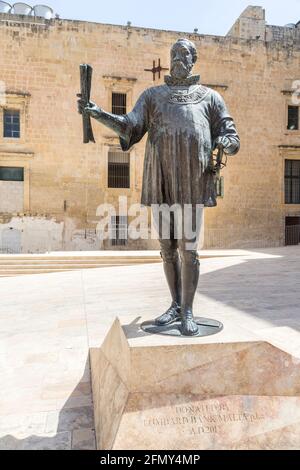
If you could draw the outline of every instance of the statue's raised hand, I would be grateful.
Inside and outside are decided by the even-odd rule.
[[[81,114],[85,113],[86,114],[90,115],[91,117],[96,118],[101,114],[101,108],[96,105],[95,103],[91,102],[87,103],[82,99],[80,94],[78,94],[79,99],[77,103],[78,103],[78,112]]]

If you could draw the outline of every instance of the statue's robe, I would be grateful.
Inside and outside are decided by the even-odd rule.
[[[226,136],[231,141],[227,153],[233,155],[239,150],[239,138],[232,118],[229,114],[222,98],[216,91],[198,84],[196,79],[196,84],[173,85],[170,76],[168,84],[150,88],[143,92],[132,111],[125,116],[126,124],[126,131],[119,137],[122,150],[127,151],[133,145],[141,140],[148,131],[145,155],[141,204],[149,206],[153,204],[202,204],[206,206],[216,205],[211,167],[212,151],[215,139],[220,136]]]

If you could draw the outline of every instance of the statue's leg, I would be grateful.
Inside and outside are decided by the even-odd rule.
[[[199,279],[200,269],[200,264],[198,258],[197,247],[200,234],[203,217],[203,206],[193,206],[190,211],[185,208],[186,213],[184,214],[183,223],[183,231],[181,239],[178,242],[179,251],[182,265],[181,270],[182,299],[181,308],[182,334],[190,336],[198,334],[198,327],[193,316],[193,303]]]
[[[186,250],[181,243],[179,249],[182,262],[181,272],[182,292],[181,314],[182,328],[182,334],[190,336],[198,333],[198,327],[193,317],[193,303],[199,279],[199,261],[197,257],[197,250]]]
[[[163,260],[163,266],[165,275],[172,298],[172,303],[168,310],[155,320],[156,325],[166,325],[180,319],[181,290],[181,265],[178,253],[176,240],[161,239],[160,242],[161,252],[161,256]]]

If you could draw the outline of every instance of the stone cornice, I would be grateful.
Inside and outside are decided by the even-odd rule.
[[[281,149],[300,149],[300,145],[279,145],[278,147]]]
[[[137,81],[137,78],[131,77],[113,76],[107,75],[103,75],[102,78],[106,81],[110,81],[110,82],[114,81],[118,81],[132,83]]]
[[[3,91],[1,89],[0,94],[0,106],[5,107],[10,106],[16,104],[22,106],[26,106],[30,97],[31,97],[30,93],[26,92],[21,92],[9,90]]]
[[[5,93],[5,95],[14,96],[22,97],[26,98],[31,96],[32,95],[28,92],[16,91],[11,90],[7,90],[3,93]]]
[[[222,84],[215,84],[203,83],[203,87],[204,86],[214,89],[220,89],[224,90],[224,91],[228,89],[228,85]]]
[[[23,158],[28,159],[30,159],[34,157],[34,153],[30,151],[13,151],[5,150],[0,148],[0,159],[2,158],[18,160]]]

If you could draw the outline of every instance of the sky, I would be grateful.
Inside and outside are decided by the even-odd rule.
[[[206,34],[225,35],[243,10],[249,5],[253,4],[264,7],[266,11],[266,20],[268,24],[283,25],[290,23],[297,23],[300,19],[300,0],[258,0],[252,4],[251,0],[123,0],[43,0],[43,2],[35,2],[46,4],[53,8],[55,12],[59,14],[61,18],[86,20],[103,23],[119,24],[123,25],[131,20],[133,26],[140,26],[161,29],[166,29],[187,32],[192,32],[197,27],[200,34]],[[33,4],[32,0],[27,0],[27,3]]]

